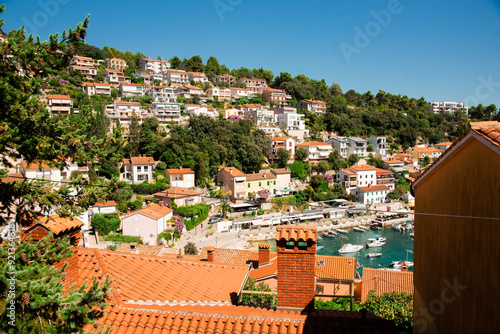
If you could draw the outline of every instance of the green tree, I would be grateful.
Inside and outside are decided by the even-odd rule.
[[[234,210],[230,205],[228,201],[222,201],[217,207],[217,212],[221,213],[223,217],[223,218],[227,218],[227,215],[228,213],[233,211]]]
[[[181,67],[182,63],[182,62],[178,56],[173,56],[169,61],[171,68],[175,69],[179,69]]]
[[[401,195],[398,190],[393,190],[389,192],[387,196],[389,200],[399,200],[401,196]]]
[[[278,163],[280,167],[284,167],[286,166],[291,155],[289,151],[287,149],[283,148],[279,148],[277,152],[277,157]]]
[[[198,255],[198,250],[196,246],[193,242],[188,242],[184,247],[184,251],[186,255]]]
[[[413,294],[400,293],[396,292],[390,293],[385,293],[380,296],[378,296],[371,290],[363,306],[370,312],[385,319],[394,321],[398,329],[402,329],[411,331],[413,326]]]
[[[304,180],[308,177],[308,172],[303,162],[297,161],[296,160],[293,164],[289,165],[289,166],[291,173],[291,177],[297,179]]]
[[[339,84],[335,82],[333,82],[329,89],[332,96],[338,96],[343,94],[342,90]]]
[[[358,155],[354,154],[350,154],[348,158],[348,161],[350,165],[355,165],[358,161],[359,163],[360,157]]]
[[[322,183],[324,179],[322,175],[314,175],[313,177],[312,175],[310,182],[310,186],[316,191],[318,191],[320,186]]]
[[[327,161],[323,160],[319,162],[316,168],[318,172],[323,174],[330,170],[330,165]]]
[[[128,133],[128,143],[127,147],[128,153],[130,157],[138,156],[140,152],[141,136],[141,127],[138,120],[136,113],[132,114],[132,115]]]
[[[303,162],[307,159],[309,155],[309,151],[306,148],[300,147],[295,150],[294,159],[295,157],[296,161]]]
[[[108,233],[113,233],[117,232],[120,226],[121,222],[116,214],[106,214],[108,215],[100,214],[96,214],[92,216],[91,225],[94,230],[98,230],[100,235],[104,236],[110,234]]]
[[[10,246],[4,245],[0,246],[0,291],[9,292],[11,272],[15,272],[14,283],[16,288],[14,292],[0,295],[0,332],[8,333],[81,333],[81,328],[87,323],[94,323],[95,319],[102,316],[102,311],[107,305],[104,300],[107,293],[111,290],[109,276],[102,284],[95,276],[91,283],[87,282],[78,288],[73,284],[66,292],[62,280],[63,274],[68,264],[67,262],[58,270],[54,264],[70,257],[73,253],[68,238],[56,238],[52,241],[53,233],[36,243],[31,242],[15,243],[14,261],[9,261],[12,255],[9,251]],[[7,307],[12,304],[15,308],[15,319],[10,319]]]
[[[268,307],[273,307],[277,305],[277,294],[260,294],[256,293],[252,294],[247,292],[272,292],[272,290],[268,284],[263,282],[257,284],[256,280],[249,279],[246,283],[243,290],[247,293],[243,293],[241,299],[240,304],[243,305],[253,306]]]

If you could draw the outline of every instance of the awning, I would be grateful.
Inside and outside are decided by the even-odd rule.
[[[315,219],[324,218],[324,216],[322,215],[312,215],[310,216],[304,216],[299,218],[300,220],[304,220]]]

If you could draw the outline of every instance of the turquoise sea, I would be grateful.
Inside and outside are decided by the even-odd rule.
[[[317,255],[347,256],[355,257],[357,253],[351,253],[342,255],[337,252],[342,247],[342,243],[347,244],[345,243],[364,245],[365,247],[358,252],[358,262],[360,267],[357,270],[362,277],[362,267],[375,268],[389,267],[392,261],[403,260],[407,260],[413,262],[413,248],[414,246],[413,239],[409,234],[414,231],[404,232],[399,232],[392,229],[390,225],[381,230],[371,230],[364,232],[357,232],[352,229],[345,229],[350,232],[346,234],[340,234],[333,238],[323,237],[321,231],[319,234],[322,239],[318,241],[318,246],[323,246],[325,247],[317,251]],[[379,235],[387,239],[386,244],[381,247],[366,248],[367,239],[373,237],[373,235]],[[382,253],[382,256],[374,258],[369,258],[365,255],[369,253]],[[265,242],[271,243],[271,250],[276,251],[276,245],[275,240],[269,240]],[[251,245],[257,248],[258,241]],[[409,271],[413,271],[413,267],[409,267]]]

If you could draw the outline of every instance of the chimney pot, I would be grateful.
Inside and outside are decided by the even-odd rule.
[[[258,253],[258,266],[260,267],[262,266],[270,263],[270,244],[264,243],[259,243],[258,248],[259,248]]]
[[[214,259],[214,247],[210,246],[211,247],[207,247],[207,262],[215,262]]]

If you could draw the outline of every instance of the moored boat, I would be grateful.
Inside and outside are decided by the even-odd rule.
[[[354,231],[361,232],[365,232],[367,231],[359,227],[354,227],[354,229],[353,227]]]
[[[342,246],[342,247],[339,251],[340,254],[353,253],[355,253],[362,249],[363,247],[362,245],[358,245],[346,244]]]
[[[401,269],[405,264],[407,267],[411,267],[415,264],[414,263],[410,261],[399,260],[397,261],[393,261],[390,265],[390,267],[397,269]]]
[[[360,225],[357,227],[366,231],[369,231],[371,229],[369,227],[361,225]]]
[[[370,248],[375,247],[380,247],[384,245],[385,245],[385,243],[387,242],[378,240],[374,240],[370,242],[365,245]]]
[[[323,232],[323,236],[326,237],[336,237],[338,233],[336,231],[332,230],[327,230],[329,231]]]
[[[366,256],[370,258],[377,257],[379,257],[383,254],[381,253],[368,253]]]
[[[346,234],[349,232],[346,230],[340,229],[335,230],[339,233]]]

